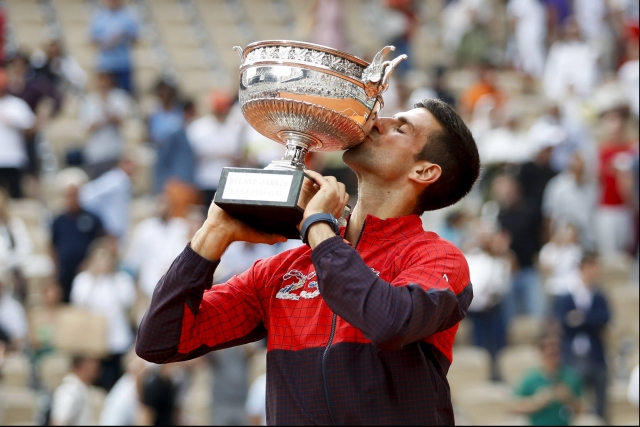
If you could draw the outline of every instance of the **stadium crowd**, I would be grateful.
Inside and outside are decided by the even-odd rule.
[[[321,0],[263,0],[264,5],[295,4],[295,36],[283,29],[280,38],[302,39],[370,57],[374,54],[353,37],[347,17],[350,2],[361,8],[360,24],[376,28],[379,47],[389,43],[410,56],[396,72],[385,98],[385,116],[408,109],[422,98],[437,97],[456,107],[474,134],[483,163],[482,177],[470,195],[454,207],[423,215],[424,226],[459,246],[468,260],[475,297],[458,333],[449,379],[458,424],[571,425],[638,424],[638,167],[639,74],[638,4],[636,0]],[[59,38],[51,38],[32,52],[21,48],[19,37],[2,37],[0,85],[0,424],[30,423],[65,425],[165,425],[188,424],[239,425],[265,423],[265,342],[219,351],[189,362],[154,366],[138,358],[132,350],[136,330],[158,281],[203,222],[224,166],[263,167],[283,153],[283,147],[266,139],[245,123],[236,95],[237,83],[185,95],[175,74],[161,72],[139,85],[134,52],[150,33],[141,12],[156,1],[81,0],[90,18],[84,34],[96,53],[91,68],[81,66]],[[273,246],[234,243],[225,254],[213,280],[221,282],[247,269],[254,261],[302,244],[295,240]],[[355,204],[358,184],[338,153],[310,154],[307,166],[345,182]],[[82,133],[80,143],[57,147],[49,136],[57,121],[69,113]],[[10,35],[21,23],[12,20],[13,1],[1,4],[0,34]],[[132,144],[129,135],[132,118],[144,124],[140,140]],[[162,2],[188,10],[204,2],[170,0]],[[234,1],[212,1],[218,8],[233,8]],[[37,0],[40,7],[57,4],[52,0]]]

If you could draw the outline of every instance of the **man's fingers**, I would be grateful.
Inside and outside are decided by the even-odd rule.
[[[317,185],[321,187],[324,185],[328,184],[328,181],[320,174],[314,171],[310,170],[306,170],[305,173],[311,177],[313,178]]]
[[[281,242],[286,242],[287,238],[281,235],[268,233],[264,232],[256,232],[256,240],[250,243],[265,243],[270,245]]]

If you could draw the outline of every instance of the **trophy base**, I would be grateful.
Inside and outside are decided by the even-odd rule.
[[[305,176],[304,172],[299,170],[268,170],[245,168],[224,168],[221,175],[219,186],[214,199],[214,203],[232,216],[246,223],[255,229],[269,233],[279,234],[291,239],[299,239],[300,235],[297,226],[302,219],[304,210],[299,204],[299,198]]]

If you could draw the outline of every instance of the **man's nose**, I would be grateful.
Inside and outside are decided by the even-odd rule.
[[[375,129],[379,134],[383,134],[387,133],[391,125],[392,120],[391,118],[383,117],[378,117],[374,122],[372,129]]]

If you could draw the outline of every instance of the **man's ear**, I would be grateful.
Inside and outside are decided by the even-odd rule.
[[[417,163],[412,170],[408,178],[416,183],[426,187],[426,186],[434,184],[440,178],[442,174],[442,170],[440,166],[424,160]]]

